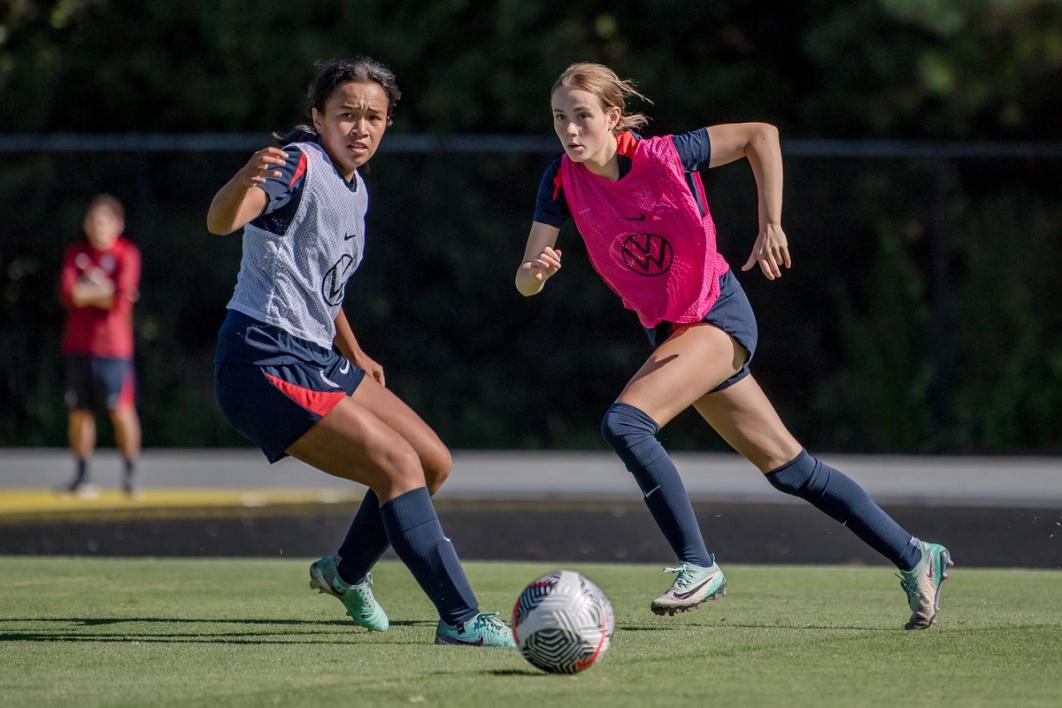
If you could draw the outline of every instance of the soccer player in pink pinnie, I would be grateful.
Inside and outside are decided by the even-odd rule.
[[[898,567],[911,612],[906,629],[925,629],[936,622],[941,586],[952,563],[946,547],[916,539],[880,508],[856,482],[810,454],[789,432],[749,370],[759,336],[752,308],[734,273],[716,249],[716,232],[698,170],[747,158],[757,181],[759,231],[742,272],[757,268],[768,280],[777,280],[792,263],[781,221],[783,182],[782,159],[777,129],[764,123],[714,125],[679,135],[643,138],[636,133],[649,119],[626,111],[626,97],[644,98],[631,83],[600,64],[578,63],[565,70],[551,89],[552,124],[565,153],[547,168],[540,185],[533,222],[515,284],[524,296],[536,295],[560,269],[559,228],[571,218],[584,240],[592,266],[628,309],[636,312],[654,350],[603,416],[602,433],[635,478],[654,519],[679,559],[673,584],[650,604],[653,613],[672,615],[694,609],[726,592],[726,577],[707,548],[679,472],[655,435],[679,413],[691,406],[778,490],[804,499],[839,522]]]

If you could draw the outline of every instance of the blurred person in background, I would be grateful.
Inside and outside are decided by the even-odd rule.
[[[552,123],[565,153],[548,167],[540,183],[534,217],[515,287],[525,296],[536,295],[560,268],[559,227],[573,219],[595,269],[628,309],[636,312],[654,351],[603,416],[602,433],[637,481],[652,516],[678,557],[674,583],[650,604],[654,614],[685,613],[726,592],[726,578],[706,546],[681,476],[656,434],[679,413],[691,406],[738,452],[756,466],[775,489],[803,499],[841,523],[896,566],[912,613],[905,628],[922,630],[936,622],[941,587],[951,561],[946,547],[914,538],[872,500],[857,482],[808,453],[787,429],[748,368],[759,338],[754,313],[741,285],[716,247],[715,228],[698,170],[747,159],[757,182],[759,232],[742,271],[758,268],[772,282],[791,266],[787,238],[782,228],[782,160],[778,130],[765,123],[715,125],[681,134],[643,139],[637,132],[649,119],[625,111],[626,96],[645,97],[607,66],[584,63],[570,66],[551,88]]]
[[[60,300],[68,311],[61,345],[66,364],[66,404],[69,410],[68,429],[69,443],[75,458],[75,476],[59,491],[86,496],[99,492],[89,481],[89,466],[96,442],[96,414],[105,409],[113,425],[115,439],[123,460],[121,487],[128,496],[136,493],[136,465],[141,446],[141,427],[135,404],[134,342],[132,320],[133,306],[138,298],[141,263],[139,249],[122,236],[125,227],[123,206],[119,200],[108,194],[99,194],[90,200],[83,219],[84,240],[70,245],[64,254],[60,282]]]

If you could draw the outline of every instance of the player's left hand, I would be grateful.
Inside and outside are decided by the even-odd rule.
[[[791,259],[788,248],[787,238],[781,226],[776,224],[768,224],[760,230],[749,257],[740,270],[747,271],[751,269],[758,263],[762,272],[770,280],[782,277],[782,268],[791,269]]]
[[[354,363],[358,366],[366,371],[366,375],[370,377],[382,386],[386,386],[383,367],[373,359],[362,351],[359,351],[354,358]]]

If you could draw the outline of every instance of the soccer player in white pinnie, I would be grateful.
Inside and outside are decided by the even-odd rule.
[[[390,544],[439,611],[435,643],[471,646],[514,647],[510,630],[495,613],[481,613],[452,543],[444,535],[430,497],[449,476],[451,454],[433,431],[385,385],[383,368],[360,348],[341,306],[346,283],[362,260],[367,191],[358,170],[375,155],[400,95],[391,70],[374,60],[363,57],[326,64],[310,89],[312,123],[277,138],[280,146],[259,150],[214,197],[206,220],[210,232],[224,235],[243,228],[243,253],[236,287],[220,332],[215,362],[215,388],[220,409],[232,424],[261,448],[271,463],[289,454],[328,473],[369,487],[340,549],[310,565],[310,586],[338,598],[354,621],[371,630],[386,631],[390,622],[374,596],[370,570]]]

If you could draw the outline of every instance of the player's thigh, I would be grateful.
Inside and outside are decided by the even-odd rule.
[[[424,476],[417,453],[403,435],[380,419],[374,413],[351,398],[343,398],[322,418],[286,449],[287,453],[306,463],[330,474],[365,484],[374,490],[383,502],[410,490],[425,486]]]
[[[94,378],[91,359],[87,356],[74,355],[65,357],[65,402],[71,413],[77,411],[86,412],[91,416],[96,406],[96,398],[94,390]]]
[[[728,388],[705,395],[694,404],[697,411],[734,449],[765,473],[777,468],[796,457],[803,448],[786,427],[753,376],[749,375]]]
[[[417,453],[429,486],[433,492],[447,479],[452,466],[452,458],[449,450],[432,428],[414,411],[394,393],[366,375],[351,396],[352,400],[372,413],[379,419],[402,436]]]
[[[107,410],[111,412],[119,408],[135,406],[135,375],[132,360],[107,358],[92,358],[92,366],[94,385],[99,397]]]
[[[747,357],[745,349],[722,329],[707,323],[697,323],[683,328],[673,334],[657,348],[629,382],[617,400],[642,410],[662,427],[678,414],[741,369]]]

